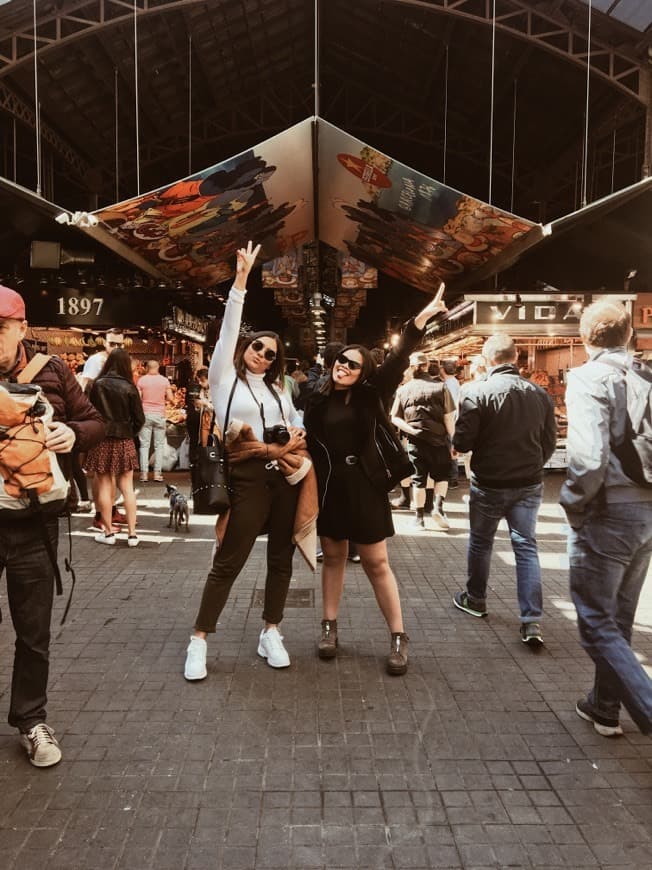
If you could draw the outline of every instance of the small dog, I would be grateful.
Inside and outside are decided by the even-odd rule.
[[[174,519],[174,528],[175,532],[179,532],[179,527],[185,523],[185,531],[189,532],[189,508],[187,498],[180,492],[176,486],[167,483],[166,488],[166,493],[169,500],[170,509],[168,526],[166,527],[171,528]]]

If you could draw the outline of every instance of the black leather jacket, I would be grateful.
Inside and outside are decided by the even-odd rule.
[[[106,436],[113,438],[132,438],[136,436],[146,421],[140,396],[137,389],[133,383],[118,375],[111,373],[96,380],[93,385],[90,394],[90,400],[104,418],[106,425]]]
[[[353,387],[351,393],[351,403],[359,411],[361,419],[361,429],[367,433],[359,459],[364,471],[380,492],[387,493],[387,470],[380,454],[377,442],[379,424],[387,433],[394,433],[386,411],[409,363],[409,356],[422,339],[423,331],[418,330],[411,319],[407,325],[396,348],[391,351],[369,381]],[[308,395],[304,416],[304,424],[307,436],[307,444],[317,475],[320,505],[325,499],[333,461],[324,440],[324,422],[329,396],[316,390]]]
[[[455,449],[461,452],[473,451],[471,461],[472,478],[478,485],[496,489],[525,487],[541,482],[544,465],[553,453],[556,442],[556,426],[552,400],[542,388],[520,377],[515,365],[503,364],[491,369],[486,379],[470,385],[462,395],[453,443]]]

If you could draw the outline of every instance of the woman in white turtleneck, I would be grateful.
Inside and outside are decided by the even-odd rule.
[[[250,459],[233,465],[230,472],[231,509],[225,534],[215,555],[205,585],[193,635],[188,646],[184,675],[189,681],[206,678],[207,634],[215,632],[217,621],[225,605],[231,588],[249,556],[258,535],[268,530],[267,571],[263,614],[264,626],[259,637],[258,652],[274,668],[288,667],[290,660],[277,627],[281,621],[291,577],[293,552],[292,533],[299,487],[291,486],[269,460],[274,459],[279,443],[267,443],[268,455],[266,459]],[[278,335],[270,331],[257,332],[238,342],[247,278],[260,249],[249,242],[247,248],[238,250],[236,277],[227,302],[220,334],[209,368],[209,381],[213,405],[220,428],[224,431],[230,420],[240,420],[250,425],[257,439],[262,442],[264,429],[285,425],[290,434],[290,446],[305,448],[305,435],[301,420],[288,395],[279,385],[284,373],[283,345]]]

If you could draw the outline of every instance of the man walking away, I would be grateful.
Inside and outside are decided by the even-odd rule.
[[[451,459],[449,441],[454,431],[455,405],[453,398],[442,382],[431,378],[428,372],[429,359],[424,353],[415,352],[410,357],[412,377],[397,390],[391,413],[391,421],[408,439],[408,454],[414,469],[412,480],[415,511],[414,525],[418,529],[426,528],[424,518],[427,479],[429,475],[435,483],[435,503],[432,515],[439,527],[443,529],[451,528],[444,510],[444,502],[448,489],[449,470]]]
[[[145,483],[148,478],[150,448],[152,433],[154,437],[154,481],[163,482],[162,468],[166,431],[165,406],[167,401],[173,401],[173,393],[169,380],[159,373],[159,363],[155,360],[149,360],[146,366],[146,373],[138,380],[137,387],[142,400],[145,417],[145,424],[139,433],[140,449],[139,447],[140,480]]]
[[[16,509],[16,519],[3,515],[0,521],[0,574],[6,568],[7,598],[16,639],[8,723],[19,730],[22,743],[32,764],[38,767],[52,766],[61,759],[61,752],[53,730],[46,722],[47,685],[48,681],[50,630],[55,574],[48,547],[55,559],[58,542],[58,518],[45,513],[41,521],[28,513]],[[0,380],[15,382],[23,372],[31,382],[39,386],[52,407],[53,421],[47,424],[46,448],[57,454],[69,453],[75,447],[85,452],[104,437],[104,425],[100,414],[89,402],[66,364],[57,357],[45,358],[40,369],[30,377],[27,367],[32,354],[23,341],[27,328],[23,298],[10,288],[0,286]]]
[[[580,321],[580,334],[590,360],[569,373],[566,396],[568,419],[568,472],[559,498],[571,526],[568,541],[571,593],[577,612],[581,643],[595,664],[594,685],[587,697],[577,701],[576,712],[582,718],[592,723],[598,734],[610,737],[622,734],[618,716],[622,702],[643,734],[652,733],[652,682],[630,646],[635,613],[652,554],[652,497],[649,430],[651,405],[652,371],[625,351],[632,334],[630,316],[619,302],[599,301],[585,308]],[[647,453],[638,458],[641,475],[637,475],[636,461],[631,468],[627,453],[635,445],[636,433],[632,429],[632,405],[636,392],[642,398],[640,424],[647,425]],[[645,433],[640,446],[645,449]]]
[[[552,401],[543,389],[520,377],[516,366],[517,352],[512,339],[504,333],[492,336],[484,345],[483,353],[488,365],[488,377],[471,385],[463,392],[453,443],[456,450],[465,453],[472,450],[469,512],[470,520],[466,590],[454,594],[454,605],[475,617],[487,617],[486,595],[494,537],[500,520],[504,517],[508,525],[515,558],[522,641],[536,648],[543,643],[540,625],[542,610],[541,576],[536,537],[536,523],[543,492],[543,468],[556,446],[556,428]]]

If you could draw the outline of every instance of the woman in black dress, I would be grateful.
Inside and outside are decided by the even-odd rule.
[[[408,364],[410,354],[422,339],[426,324],[431,317],[446,310],[441,298],[444,289],[442,284],[437,295],[406,327],[396,347],[377,368],[368,349],[360,345],[346,345],[336,359],[328,379],[308,398],[304,418],[309,450],[314,462],[318,480],[320,511],[317,524],[324,556],[322,571],[323,618],[319,654],[323,658],[334,658],[337,647],[337,616],[343,588],[349,540],[355,543],[380,608],[391,632],[391,648],[386,664],[388,673],[399,675],[406,673],[408,637],[405,633],[397,583],[388,561],[386,538],[395,534],[387,492],[391,473],[378,443],[392,432],[386,410]],[[397,447],[387,440],[389,452]]]

